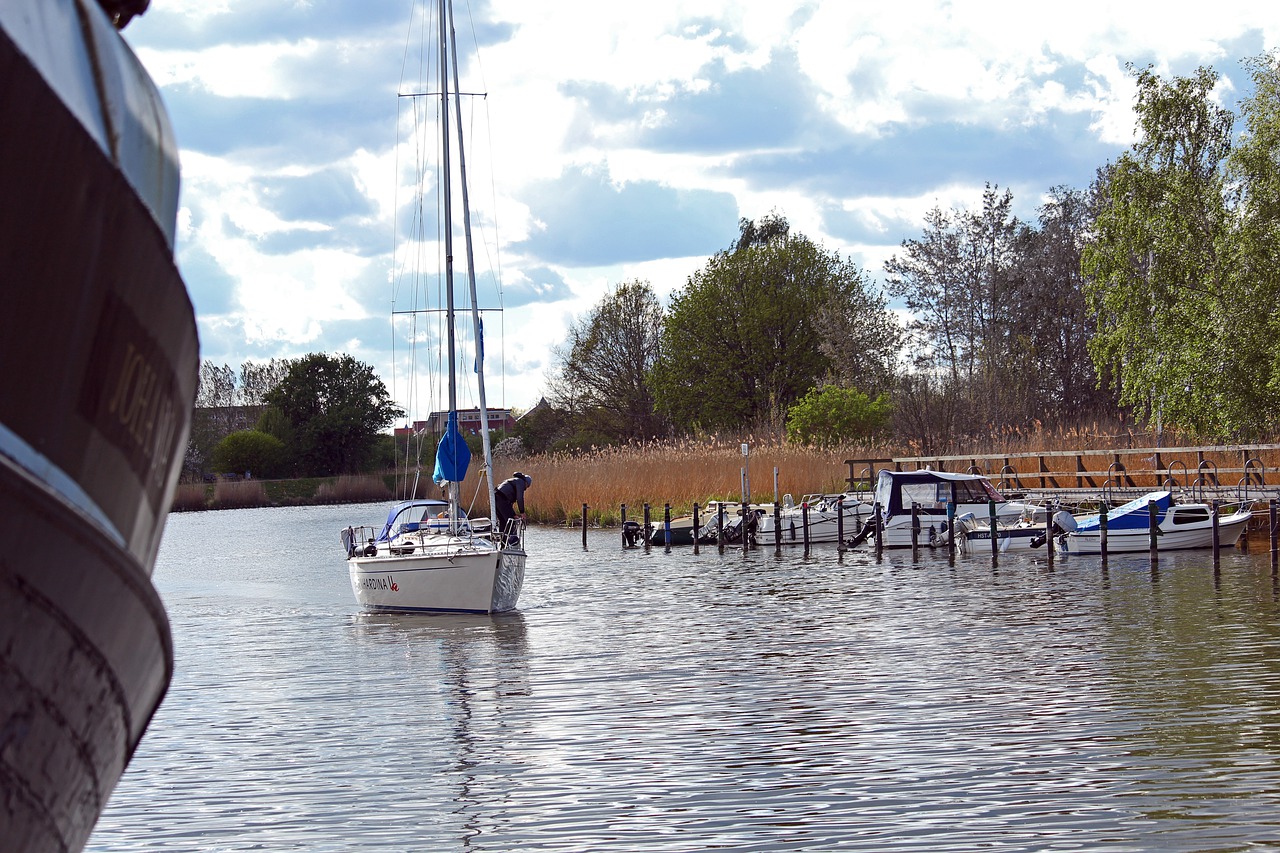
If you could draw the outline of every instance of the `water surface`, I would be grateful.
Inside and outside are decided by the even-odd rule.
[[[585,553],[580,532],[538,528],[529,533],[529,567],[519,613],[496,617],[371,615],[356,609],[336,531],[346,523],[375,523],[385,514],[380,506],[238,510],[172,516],[154,577],[173,622],[177,662],[175,681],[90,841],[89,850],[787,851],[792,850],[1243,850],[1280,843],[1280,586],[1265,555],[1226,553],[1216,573],[1207,552],[1164,555],[1154,572],[1145,557],[1099,558],[1005,558],[993,569],[989,555],[912,561],[910,552],[801,553],[622,550],[617,531],[591,531]]]

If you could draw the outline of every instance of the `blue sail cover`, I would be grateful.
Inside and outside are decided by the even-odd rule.
[[[465,478],[471,458],[471,452],[459,431],[456,411],[450,411],[445,432],[438,445],[433,480],[439,486],[445,481],[460,482]]]

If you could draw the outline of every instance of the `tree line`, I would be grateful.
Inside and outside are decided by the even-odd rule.
[[[330,476],[390,466],[394,452],[390,437],[381,433],[404,413],[391,400],[386,388],[371,366],[346,355],[312,354],[294,359],[274,359],[265,363],[245,362],[238,373],[229,366],[202,361],[192,430],[184,466],[191,477],[209,473],[242,474],[266,478],[286,476]]]
[[[1089,188],[1050,187],[1031,222],[1016,217],[1012,192],[990,183],[971,209],[930,210],[920,236],[905,240],[885,266],[885,286],[876,286],[864,269],[793,230],[780,213],[739,223],[739,237],[689,277],[664,307],[648,281],[621,282],[572,327],[554,356],[544,405],[522,421],[521,437],[532,452],[722,430],[765,430],[806,442],[835,443],[888,437],[927,453],[1005,428],[1031,428],[1124,418],[1213,440],[1245,440],[1272,434],[1280,407],[1280,263],[1280,62],[1271,54],[1246,60],[1255,89],[1239,102],[1239,116],[1216,102],[1218,74],[1209,68],[1165,79],[1149,68],[1129,67],[1137,85],[1137,142],[1114,162],[1103,165]],[[911,319],[899,323],[889,300],[905,305]]]

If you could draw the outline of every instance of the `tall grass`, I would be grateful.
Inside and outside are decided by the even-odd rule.
[[[250,481],[220,481],[215,484],[213,500],[210,504],[211,508],[221,509],[265,506],[269,504],[265,488],[260,481],[252,480]]]
[[[316,487],[315,499],[317,503],[349,503],[382,501],[391,499],[392,494],[383,477],[375,475],[345,475],[337,477],[333,482],[322,482]]]
[[[562,453],[521,460],[521,470],[535,478],[526,496],[530,520],[546,524],[580,519],[583,503],[589,504],[588,523],[611,525],[619,521],[621,504],[627,504],[629,517],[637,517],[647,501],[658,515],[666,502],[672,505],[673,514],[689,512],[694,502],[704,505],[708,499],[740,500],[742,496],[742,468],[746,465],[752,502],[774,500],[773,468],[778,467],[778,496],[789,492],[797,498],[806,493],[844,491],[849,453],[867,455],[866,448],[823,450],[770,440],[758,442],[748,436],[749,455],[744,461],[739,441],[711,437],[703,440],[686,440],[595,449],[584,453]]]
[[[178,485],[170,510],[178,512],[203,510],[207,508],[208,496],[208,491],[205,485],[200,483],[188,484],[184,483]]]
[[[593,449],[586,452],[554,454],[495,463],[500,471],[518,468],[535,479],[525,498],[531,521],[542,523],[576,523],[588,503],[588,524],[616,525],[624,502],[630,518],[638,517],[648,502],[655,518],[661,517],[664,503],[671,503],[673,515],[687,513],[695,501],[704,506],[708,499],[741,500],[742,442],[749,444],[747,464],[752,502],[774,501],[773,468],[778,467],[778,495],[841,492],[847,487],[848,459],[1032,454],[1045,454],[1047,466],[1061,473],[1076,470],[1075,452],[1087,450],[1123,450],[1200,445],[1194,437],[1167,432],[1160,437],[1115,421],[1049,429],[1034,423],[1030,428],[993,430],[989,435],[957,439],[927,455],[911,444],[851,445],[832,449],[798,446],[776,439],[710,437]],[[1205,453],[1209,462],[1201,471],[1199,454],[1162,451],[1157,469],[1154,452],[1149,458],[1126,457],[1124,461],[1139,486],[1162,486],[1171,468],[1177,486],[1193,487],[1199,475],[1207,480],[1213,465],[1238,468],[1244,463],[1239,452]],[[1037,458],[1009,460],[1025,482],[1036,482]],[[1280,466],[1280,452],[1258,453],[1272,483]],[[1085,459],[1086,467],[1106,472],[1109,460],[1096,456]],[[1222,486],[1235,486],[1240,474],[1223,474],[1218,478]],[[1001,466],[997,463],[981,465],[988,476],[996,477]],[[968,465],[951,463],[948,470],[964,470]],[[1144,464],[1149,473],[1137,475]]]

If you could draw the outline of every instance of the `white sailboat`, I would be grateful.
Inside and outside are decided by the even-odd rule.
[[[488,524],[473,524],[459,504],[459,488],[469,467],[472,456],[458,428],[457,366],[453,274],[453,224],[450,132],[456,132],[461,207],[459,225],[464,236],[472,323],[477,349],[481,350],[482,332],[478,305],[462,130],[457,55],[453,37],[452,2],[439,0],[440,122],[440,181],[448,359],[448,423],[437,448],[433,480],[445,490],[446,500],[413,497],[394,505],[383,528],[349,527],[342,531],[350,580],[357,603],[371,610],[497,613],[513,610],[518,603],[527,559],[523,519],[513,519],[504,530],[498,528],[491,497]],[[490,497],[494,491],[482,352],[477,352],[475,367],[484,459],[484,478]]]

